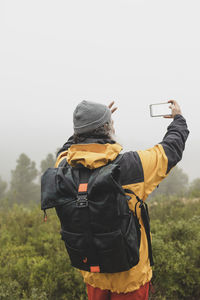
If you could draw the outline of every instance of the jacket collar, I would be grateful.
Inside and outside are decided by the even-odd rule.
[[[122,149],[122,146],[110,139],[104,137],[100,138],[92,137],[86,138],[78,144],[73,143],[73,136],[69,138],[69,139],[58,153],[59,157],[65,156],[67,160],[68,164],[74,167],[80,164],[87,168],[94,169],[105,165],[109,162],[114,160],[118,156]]]

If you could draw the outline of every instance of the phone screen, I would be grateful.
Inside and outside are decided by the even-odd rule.
[[[165,103],[161,103],[153,104],[150,105],[150,113],[151,117],[160,117],[164,116],[171,115],[171,109],[169,108],[170,104],[171,103],[166,102]]]

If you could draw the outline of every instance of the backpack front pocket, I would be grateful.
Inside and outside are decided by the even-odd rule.
[[[61,233],[62,240],[66,243],[65,244],[69,257],[71,261],[71,265],[79,269],[89,271],[88,260],[88,244],[85,235],[81,233],[74,233],[62,230]]]
[[[129,269],[130,269],[130,267],[127,255],[124,238],[121,232],[121,230],[116,230],[118,231],[108,233],[100,234],[95,234],[93,238],[94,244],[95,246],[98,250],[98,254],[100,269],[102,273],[113,273],[125,271]]]

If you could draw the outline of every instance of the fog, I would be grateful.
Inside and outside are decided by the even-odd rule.
[[[174,99],[178,101],[189,126],[190,132],[182,162],[178,165],[189,175],[190,180],[200,176],[199,165],[200,142],[199,138],[200,80],[200,48],[199,31],[200,25],[199,10],[200,6],[199,1],[121,0],[83,0],[63,1],[37,0],[33,1],[21,0],[0,0],[0,103],[1,107],[0,130],[1,145],[0,150],[0,175],[5,181],[10,179],[10,170],[15,168],[17,158],[23,151],[40,166],[40,162],[49,153],[54,153],[67,139],[73,132],[72,115],[76,105],[83,99],[108,104],[115,99],[118,109],[113,116],[118,141],[123,145],[125,151],[149,148],[162,140],[170,121],[162,118],[151,118],[149,112],[149,104]]]

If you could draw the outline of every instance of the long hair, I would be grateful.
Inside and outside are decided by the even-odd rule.
[[[73,138],[74,143],[77,144],[82,142],[87,138],[106,138],[113,139],[112,134],[112,126],[111,122],[108,123],[108,122],[90,132],[82,134],[78,134],[74,133]]]

